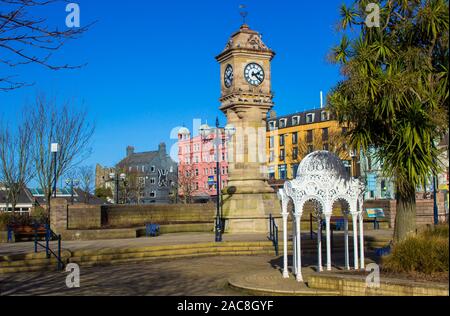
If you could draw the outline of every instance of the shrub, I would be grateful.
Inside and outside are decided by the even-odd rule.
[[[412,236],[394,246],[391,254],[383,259],[382,263],[385,270],[394,272],[419,273],[430,274],[449,271],[449,231],[448,226],[443,226],[425,230],[416,236]]]
[[[0,231],[6,231],[7,229],[7,225],[10,223],[12,215],[9,213],[0,213]]]

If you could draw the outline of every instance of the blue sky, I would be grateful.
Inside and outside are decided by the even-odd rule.
[[[160,142],[164,141],[171,146],[170,132],[175,127],[185,125],[192,129],[192,121],[196,118],[213,123],[218,114],[225,126],[225,119],[219,111],[220,79],[219,66],[213,58],[223,50],[230,35],[238,29],[242,22],[238,8],[242,0],[145,1],[141,0],[118,1],[96,0],[79,0],[82,24],[98,21],[96,25],[81,38],[68,44],[54,56],[54,63],[89,64],[80,70],[50,71],[37,66],[26,66],[13,69],[1,68],[26,80],[36,82],[34,86],[6,93],[0,92],[0,113],[13,125],[21,106],[32,101],[38,91],[61,100],[72,99],[88,109],[92,120],[96,122],[96,133],[92,141],[93,153],[85,164],[113,165],[124,156],[126,145],[134,145],[137,151],[155,150]],[[334,26],[338,20],[339,7],[344,0],[311,1],[297,0],[247,0],[248,22],[251,28],[262,33],[265,43],[277,53],[272,65],[272,79],[277,113],[283,115],[320,106],[319,94],[321,89],[326,94],[339,80],[339,69],[325,60],[330,48],[340,40]],[[66,15],[64,4],[59,4],[44,12],[52,23],[63,29]]]

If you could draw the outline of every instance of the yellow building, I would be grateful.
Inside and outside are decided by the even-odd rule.
[[[325,109],[316,109],[279,117],[273,112],[267,120],[267,142],[268,172],[270,180],[283,180],[295,178],[299,164],[306,155],[317,150],[326,150],[336,153],[343,161],[347,169],[351,172],[351,159],[347,145],[343,136],[345,132],[345,127],[341,127],[337,121],[331,118],[329,111]]]

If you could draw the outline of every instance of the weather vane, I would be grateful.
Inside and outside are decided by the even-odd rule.
[[[243,24],[246,24],[246,19],[248,15],[248,12],[243,10],[246,9],[246,5],[241,4],[239,7],[239,9],[241,9],[240,15],[242,16],[243,20]]]

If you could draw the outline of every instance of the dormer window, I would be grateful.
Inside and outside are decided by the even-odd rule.
[[[328,121],[329,119],[329,113],[327,111],[323,111],[321,114],[321,121]]]
[[[286,128],[287,126],[287,119],[280,119],[279,124],[280,124],[280,128]]]
[[[271,131],[276,129],[276,121],[270,121],[269,124],[269,130],[271,130]]]
[[[300,116],[294,116],[292,119],[292,125],[295,126],[299,125],[300,123]]]
[[[306,123],[309,124],[314,122],[314,113],[310,113],[306,115]]]

